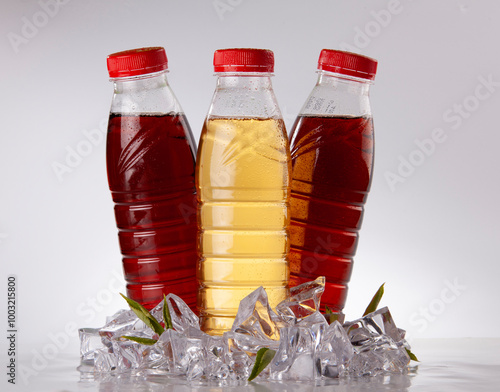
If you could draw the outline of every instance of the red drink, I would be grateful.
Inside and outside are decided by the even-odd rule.
[[[195,147],[188,124],[183,114],[149,115],[123,115],[111,113],[109,121],[107,143],[107,165],[108,179],[115,207],[115,214],[118,230],[128,296],[142,304],[149,309],[155,306],[163,298],[163,294],[173,293],[179,296],[194,310],[196,306],[197,285],[195,275],[197,256],[196,246],[197,228],[194,178],[195,162]]]
[[[347,294],[347,284],[350,278],[366,198],[370,187],[373,162],[373,129],[371,117],[298,116],[293,128],[291,139],[292,173],[291,222],[291,250],[290,257],[291,287],[320,276],[326,276],[326,286],[321,302],[323,311],[326,304],[333,310],[342,311]]]

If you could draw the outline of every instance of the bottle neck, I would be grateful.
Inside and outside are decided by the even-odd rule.
[[[182,113],[182,110],[168,83],[167,76],[167,70],[159,72],[132,77],[113,79],[114,87],[114,93],[111,108],[111,113],[128,114],[136,115],[139,114],[155,114]]]
[[[247,90],[272,90],[272,84],[271,80],[272,74],[268,73],[217,73],[217,82],[216,89],[220,90],[227,89],[233,89],[233,91],[238,89]]]
[[[272,86],[270,73],[219,73],[216,84],[216,88],[208,114],[208,117],[227,117],[250,118],[282,118]]]
[[[324,71],[319,71],[318,81],[303,107],[300,114],[305,115],[340,116],[371,116],[371,110],[369,98],[369,89],[372,81],[363,79],[355,78]]]

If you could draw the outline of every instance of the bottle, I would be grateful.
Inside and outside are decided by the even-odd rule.
[[[165,50],[159,46],[129,50],[108,55],[107,62],[109,74],[114,84],[114,90],[108,126],[106,157],[108,180],[115,207],[115,214],[128,296],[149,309],[158,304],[166,293],[174,293],[182,298],[191,308],[196,309],[196,235],[196,200],[194,180],[196,146],[186,118],[167,81],[168,64]]]
[[[198,279],[200,284],[198,301],[202,331],[218,336],[231,328],[241,300],[260,286],[264,287],[268,295],[270,306],[274,307],[288,296],[289,269],[287,256],[289,249],[289,200],[291,167],[288,141],[284,123],[272,87],[271,78],[274,66],[273,51],[257,49],[226,49],[216,51],[214,55],[214,69],[218,77],[216,88],[202,132],[198,151],[196,177],[198,199],[199,249]]]
[[[291,278],[290,283],[292,287],[320,276],[325,276],[326,284],[321,303],[322,311],[327,305],[333,312],[342,312],[347,294],[347,285],[350,278],[364,210],[364,205],[370,188],[374,155],[373,125],[369,97],[369,88],[376,75],[377,61],[354,53],[323,49],[320,55],[318,65],[318,81],[294,123],[291,135],[292,177],[291,212],[291,241],[290,262]]]

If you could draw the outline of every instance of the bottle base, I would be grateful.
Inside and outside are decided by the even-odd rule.
[[[215,336],[219,336],[223,335],[223,333],[231,330],[234,320],[234,316],[211,316],[205,315],[207,316],[200,316],[200,327],[202,331],[210,335]]]

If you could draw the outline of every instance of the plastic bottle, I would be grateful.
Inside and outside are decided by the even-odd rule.
[[[369,96],[369,88],[376,74],[377,61],[367,57],[347,52],[323,49],[318,64],[318,81],[296,119],[291,135],[292,176],[291,219],[290,285],[294,286],[322,275],[326,277],[325,291],[321,299],[322,310],[327,306],[337,313],[343,309],[347,294],[347,285],[350,278],[364,210],[364,206],[370,187],[373,163],[373,127]]]
[[[273,51],[256,49],[227,49],[216,51],[214,55],[214,69],[218,76],[216,90],[202,131],[198,154],[196,175],[198,198],[200,260],[198,270],[200,286],[198,302],[202,329],[211,334],[221,334],[231,328],[240,300],[262,285],[266,290],[272,308],[288,296],[289,269],[287,256],[289,249],[289,185],[291,172],[289,146],[284,123],[271,84],[274,62]]]
[[[127,295],[149,309],[158,304],[165,294],[174,293],[180,296],[187,304],[196,310],[196,208],[194,179],[196,147],[187,121],[181,108],[167,82],[167,59],[164,49],[159,47],[130,50],[109,55],[107,61],[108,70],[114,84],[114,92],[109,119],[106,152],[108,180],[115,207],[115,214],[127,288]]]

